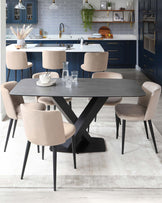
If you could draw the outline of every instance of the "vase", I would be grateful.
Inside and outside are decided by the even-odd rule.
[[[24,39],[17,39],[17,45],[21,47],[22,48],[24,48],[26,44]]]

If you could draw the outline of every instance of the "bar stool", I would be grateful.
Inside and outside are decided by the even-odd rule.
[[[47,69],[47,71],[50,70],[60,70],[60,76],[62,75],[63,63],[64,62],[66,61],[66,52],[64,51],[48,51],[46,50],[42,52],[42,64],[43,68]]]
[[[21,70],[21,79],[23,79],[23,71],[24,69],[28,69],[29,67],[30,71],[30,75],[32,78],[32,65],[33,65],[32,63],[27,61],[27,56],[26,52],[18,51],[7,51],[6,54],[6,63],[8,70],[7,81],[9,80],[10,72],[10,70],[15,70],[15,81],[17,81],[17,70]]]
[[[89,72],[89,78],[90,76],[90,72],[96,72],[106,71],[107,69],[109,53],[107,52],[99,52],[95,53],[85,53],[84,58],[84,64],[81,65],[81,69],[83,70],[83,79],[84,77],[84,71],[85,71]]]

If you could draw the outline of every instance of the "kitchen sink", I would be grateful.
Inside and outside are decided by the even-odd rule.
[[[69,49],[74,45],[72,44],[44,44],[40,43],[42,44],[37,44],[36,47],[67,47],[65,48]]]

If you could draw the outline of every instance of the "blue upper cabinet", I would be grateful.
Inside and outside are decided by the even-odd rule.
[[[36,24],[38,21],[38,11],[37,0],[29,0],[26,2],[24,2],[24,4],[26,8],[24,15],[25,15],[24,17],[25,23],[34,24]]]
[[[14,1],[8,0],[7,1],[6,18],[6,23],[23,23],[28,24],[26,23],[32,24],[36,24],[38,21],[38,1],[36,0],[30,0],[22,1],[24,6],[27,8],[25,10],[21,10],[13,8],[15,7],[15,6],[18,2],[18,0],[12,0]]]

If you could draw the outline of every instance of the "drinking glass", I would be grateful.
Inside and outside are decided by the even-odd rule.
[[[71,71],[72,81],[72,82],[77,83],[78,75],[78,71]]]
[[[66,76],[65,79],[66,86],[65,84],[66,88],[71,88],[72,84],[72,77],[71,76]]]

